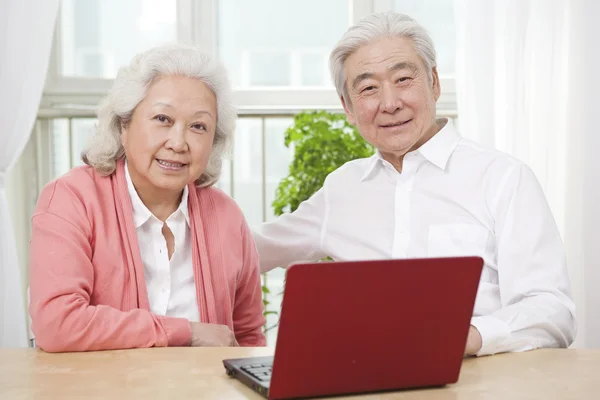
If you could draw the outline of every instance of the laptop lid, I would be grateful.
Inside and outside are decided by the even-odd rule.
[[[364,261],[300,264],[289,268],[284,292],[269,395],[270,399],[345,394],[443,385],[456,382],[458,379],[483,263],[480,257],[444,258]]]

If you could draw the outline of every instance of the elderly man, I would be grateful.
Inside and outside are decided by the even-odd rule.
[[[348,260],[480,255],[485,262],[465,351],[466,355],[484,355],[546,347],[567,347],[572,343],[575,333],[574,303],[571,298],[563,245],[543,192],[531,169],[518,160],[460,137],[450,120],[436,118],[436,102],[440,95],[435,49],[426,31],[409,16],[389,12],[370,16],[348,30],[330,56],[333,79],[349,122],[355,125],[364,139],[378,148],[374,157],[349,162],[328,176],[322,188],[293,212],[254,230],[263,272],[295,262],[329,256],[336,260]]]

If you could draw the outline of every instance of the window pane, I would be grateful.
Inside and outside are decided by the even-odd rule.
[[[155,45],[176,40],[176,0],[61,0],[61,11],[62,74],[66,76],[85,77],[114,78],[119,67],[128,63],[133,55]]]
[[[232,159],[228,158],[223,160],[223,164],[220,178],[216,185],[226,193],[231,196],[231,188],[232,184],[231,177],[231,160]]]
[[[72,136],[71,141],[72,167],[82,165],[84,164],[81,158],[81,152],[87,144],[89,136],[91,135],[96,123],[95,119],[82,118],[72,119]]]
[[[84,148],[90,135],[96,124],[96,119],[90,118],[74,118],[72,119],[53,119],[51,122],[51,139],[52,151],[51,156],[52,170],[52,174],[54,178],[61,176],[75,166],[82,165],[81,156],[81,152]]]
[[[265,140],[266,198],[266,220],[271,221],[276,218],[273,212],[273,208],[272,204],[275,198],[276,189],[282,179],[288,175],[289,167],[293,157],[293,150],[286,147],[284,143],[284,137],[286,129],[294,123],[293,118],[270,118],[265,120]],[[281,308],[282,294],[284,287],[285,270],[281,268],[277,268],[267,273],[267,283],[271,293],[266,297],[270,303],[267,308],[270,311],[276,311],[278,315],[272,314],[267,317],[267,327],[275,326],[279,318],[279,313]],[[277,334],[277,328],[272,328],[267,333],[267,337],[269,345],[275,345]]]
[[[54,179],[68,172],[71,168],[70,161],[69,128],[69,119],[53,119],[50,124],[51,134],[51,155],[52,175]]]
[[[275,217],[272,204],[275,198],[276,189],[282,179],[288,175],[289,168],[293,155],[293,149],[288,149],[284,143],[284,135],[287,128],[293,124],[293,118],[270,118],[265,120],[265,156],[266,178],[266,221],[272,221]]]
[[[263,196],[262,173],[262,139],[261,118],[240,118],[237,123],[237,129],[234,140],[233,163],[234,172],[233,177],[233,197],[241,208],[250,226],[253,226],[263,222]]]
[[[454,0],[395,0],[394,5],[394,10],[398,12],[404,13],[414,18],[428,30],[436,47],[438,67],[439,74],[443,76],[454,75],[455,71],[455,35],[454,12]]]
[[[273,311],[277,314],[268,314],[266,320],[266,326],[268,330],[267,335],[267,344],[273,347],[276,343],[278,328],[277,324],[279,320],[281,309],[281,304],[283,299],[284,283],[285,277],[287,270],[282,268],[276,268],[270,271],[266,275],[266,282],[270,292],[265,298],[270,302],[266,307],[266,311]]]
[[[260,86],[275,87],[304,87],[308,86],[325,87],[331,86],[328,70],[328,59],[329,53],[348,27],[350,2],[346,0],[332,0],[326,1],[316,0],[294,1],[268,0],[219,0],[218,5],[218,43],[219,55],[226,65],[234,86],[238,88],[244,88]]]

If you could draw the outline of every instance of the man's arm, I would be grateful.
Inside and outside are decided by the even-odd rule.
[[[576,330],[575,317],[575,306],[572,300],[563,244],[558,230],[542,190],[534,174],[527,166],[521,165],[513,170],[507,184],[501,189],[501,194],[496,206],[492,205],[497,243],[497,264],[502,308],[489,315],[474,317],[471,323],[481,335],[482,344],[476,355],[483,355],[513,351],[524,351],[542,347],[567,347],[573,342]]]
[[[253,230],[254,239],[256,243],[260,259],[261,272],[266,272],[280,266],[287,267],[292,263],[300,261],[317,260],[325,256],[321,247],[321,243],[326,215],[326,203],[325,186],[303,203],[292,213],[284,214],[273,222],[263,224]]]

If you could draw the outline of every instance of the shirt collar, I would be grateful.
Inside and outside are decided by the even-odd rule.
[[[156,218],[144,204],[141,200],[132,182],[127,165],[127,160],[124,166],[128,192],[132,202],[134,223],[136,229],[144,224],[149,218]],[[190,226],[188,207],[188,198],[189,190],[186,184],[183,191],[182,199],[178,208],[174,214],[178,212],[182,213],[189,227]]]
[[[439,119],[438,124],[445,120],[446,122],[442,129],[418,149],[416,151],[425,157],[429,161],[440,169],[445,170],[448,162],[452,154],[458,145],[461,139],[452,122],[449,118]]]
[[[376,150],[375,154],[374,154],[368,159],[367,166],[364,173],[361,178],[361,182],[369,178],[376,169],[376,167],[380,164],[383,159],[379,150]]]
[[[437,119],[439,123],[446,121],[444,126],[430,139],[414,152],[420,154],[427,160],[441,169],[445,170],[449,159],[459,143],[461,139],[451,120],[447,118],[442,119]],[[367,166],[363,175],[361,181],[368,179],[384,159],[378,149],[375,154],[368,159]]]

